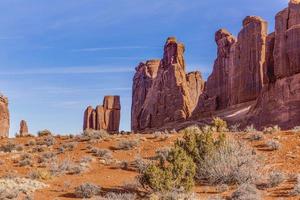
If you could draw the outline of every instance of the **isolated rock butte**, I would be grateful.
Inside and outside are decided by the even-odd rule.
[[[10,118],[8,106],[8,98],[2,95],[0,97],[0,137],[8,137],[9,135],[10,122]]]
[[[28,129],[27,122],[25,120],[21,120],[20,124],[20,128],[19,133],[21,137],[24,137],[29,135],[29,130]]]
[[[105,130],[109,132],[117,132],[119,131],[120,119],[120,110],[121,112],[120,97],[118,96],[105,96],[103,101],[103,105],[98,105],[95,110],[92,106],[87,107],[87,108],[84,113],[84,117],[83,130],[91,129],[94,130]]]
[[[141,63],[136,69],[136,73],[133,80],[132,109],[132,130],[137,131],[161,127],[166,123],[186,120],[190,116],[198,102],[198,99],[204,87],[204,82],[199,72],[194,72],[186,74],[184,55],[185,48],[183,44],[178,42],[175,37],[169,37],[164,47],[164,53],[162,61],[154,60]]]

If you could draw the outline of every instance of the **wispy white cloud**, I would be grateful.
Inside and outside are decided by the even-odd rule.
[[[102,47],[88,48],[74,49],[71,51],[76,52],[88,52],[103,51],[120,50],[127,50],[144,49],[158,49],[161,47],[156,47],[140,46],[118,46],[116,47]]]
[[[62,67],[48,68],[30,69],[22,70],[24,71],[18,70],[13,71],[5,70],[1,70],[0,75],[45,75],[66,74],[83,74],[112,73],[119,73],[134,72],[134,68],[126,67],[106,66],[84,66],[82,67]]]

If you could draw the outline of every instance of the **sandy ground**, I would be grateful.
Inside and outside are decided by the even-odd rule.
[[[88,170],[80,174],[72,175],[64,175],[41,181],[49,185],[49,187],[35,192],[34,199],[76,199],[74,192],[74,188],[83,183],[93,183],[101,186],[103,193],[110,192],[136,192],[127,186],[133,184],[138,173],[131,168],[124,170],[120,168],[118,163],[104,164],[96,157],[90,153],[89,146],[105,149],[110,149],[113,153],[113,158],[118,161],[133,161],[139,156],[146,159],[149,159],[154,156],[157,149],[171,146],[176,139],[183,136],[179,134],[175,134],[164,140],[156,138],[149,134],[143,135],[130,135],[122,136],[115,135],[103,141],[79,141],[75,138],[63,137],[56,137],[56,145],[47,148],[45,152],[57,152],[57,148],[66,143],[77,141],[77,145],[74,150],[58,154],[58,160],[68,159],[77,162],[84,156],[91,156],[93,159]],[[272,134],[265,134],[263,139],[259,141],[250,141],[249,136],[253,133],[227,133],[232,137],[245,142],[245,144],[254,148],[264,164],[263,169],[263,174],[273,170],[278,170],[283,172],[287,175],[300,173],[300,133],[289,131]],[[43,169],[37,162],[36,158],[43,153],[32,153],[34,158],[32,166],[20,167],[17,162],[21,154],[25,152],[30,152],[33,146],[26,146],[22,152],[0,153],[0,158],[2,162],[0,169],[1,176],[11,173],[17,174],[21,176],[27,176],[29,172],[38,169]],[[261,190],[264,199],[300,199],[300,197],[293,197],[288,194],[293,188],[296,180],[288,179],[275,188]],[[211,196],[218,195],[225,197],[229,197],[231,193],[236,187],[231,186],[229,191],[222,193],[217,193],[215,187],[203,185],[198,185],[193,189],[200,197],[200,199],[207,199]],[[136,148],[132,150],[116,150],[117,143],[124,139],[136,139],[140,138],[140,145]],[[272,151],[265,146],[266,142],[271,139],[276,140],[281,144],[279,150]],[[8,140],[18,144],[25,144],[32,140],[38,140],[42,138],[18,138]],[[7,143],[8,139],[1,139],[0,145]]]

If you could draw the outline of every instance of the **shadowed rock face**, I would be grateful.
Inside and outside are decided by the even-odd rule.
[[[21,137],[24,137],[29,135],[29,130],[28,129],[27,122],[25,120],[21,120],[20,124],[20,128],[19,133]]]
[[[256,103],[250,111],[250,121],[260,126],[273,125],[277,124],[284,128],[291,128],[300,124],[300,54],[300,0],[294,0],[289,3],[289,7],[278,13],[276,17],[276,21],[275,34],[270,35],[268,38],[270,47],[267,50],[267,58],[269,57],[266,63],[269,76],[263,89]],[[273,59],[271,58],[272,52],[273,49]]]
[[[149,91],[152,86],[153,82],[157,75],[159,64],[160,66],[160,60],[150,60],[144,63],[140,63],[138,67],[136,68],[136,72],[134,77],[133,80],[132,97],[131,124],[132,130],[138,130],[139,125],[139,121],[138,116],[142,109],[142,107],[146,99],[147,95]]]
[[[212,74],[209,77],[205,85],[205,89],[199,100],[198,105],[194,112],[194,115],[201,116],[202,113],[206,113],[227,108],[234,105],[254,100],[258,97],[263,85],[263,68],[265,61],[267,30],[267,23],[259,17],[249,16],[243,20],[243,28],[240,32],[237,39],[225,29],[218,30],[215,35],[215,40],[218,47],[217,50],[217,57],[215,61]]]
[[[119,131],[120,119],[120,112],[121,108],[120,101],[120,97],[118,96],[105,96],[103,101],[103,105],[98,105],[95,110],[92,106],[90,106],[86,109],[84,113],[84,117],[83,130],[91,129],[94,130],[106,130],[109,132],[117,132]]]
[[[0,96],[0,137],[8,137],[9,135],[10,121],[10,117],[8,107],[8,101],[7,97],[3,96]]]
[[[149,61],[145,63],[141,63],[136,69],[136,73],[134,77],[133,84],[132,120],[132,130],[136,131],[145,130],[151,128],[157,128],[161,127],[165,124],[171,122],[181,121],[186,119],[190,116],[196,105],[199,97],[202,92],[204,85],[200,72],[193,72],[186,75],[185,68],[184,53],[185,49],[183,44],[178,42],[173,36],[167,39],[164,49],[164,55],[162,61]]]

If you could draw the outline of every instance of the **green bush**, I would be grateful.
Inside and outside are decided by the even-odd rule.
[[[188,156],[184,149],[178,147],[174,147],[176,148],[171,149],[165,162],[157,164],[153,164],[149,165],[139,178],[140,182],[144,188],[154,190],[152,191],[157,191],[161,192],[166,191],[171,191],[175,189],[182,189],[185,191],[190,191],[194,185],[194,179],[196,171],[196,167],[191,157]]]
[[[47,136],[51,136],[52,134],[52,132],[46,129],[44,130],[42,130],[38,132],[38,136],[40,137]]]
[[[194,162],[198,164],[201,164],[207,155],[211,154],[214,150],[221,146],[225,141],[225,135],[220,133],[219,137],[215,138],[213,137],[213,133],[211,129],[206,127],[201,130],[199,127],[195,126],[191,126],[181,131],[181,133],[184,133],[183,140],[178,140],[175,145],[176,146],[180,147],[185,150],[190,157],[193,158]]]
[[[212,121],[212,125],[215,127],[218,132],[221,132],[228,131],[227,124],[228,123],[219,117],[214,117]]]

